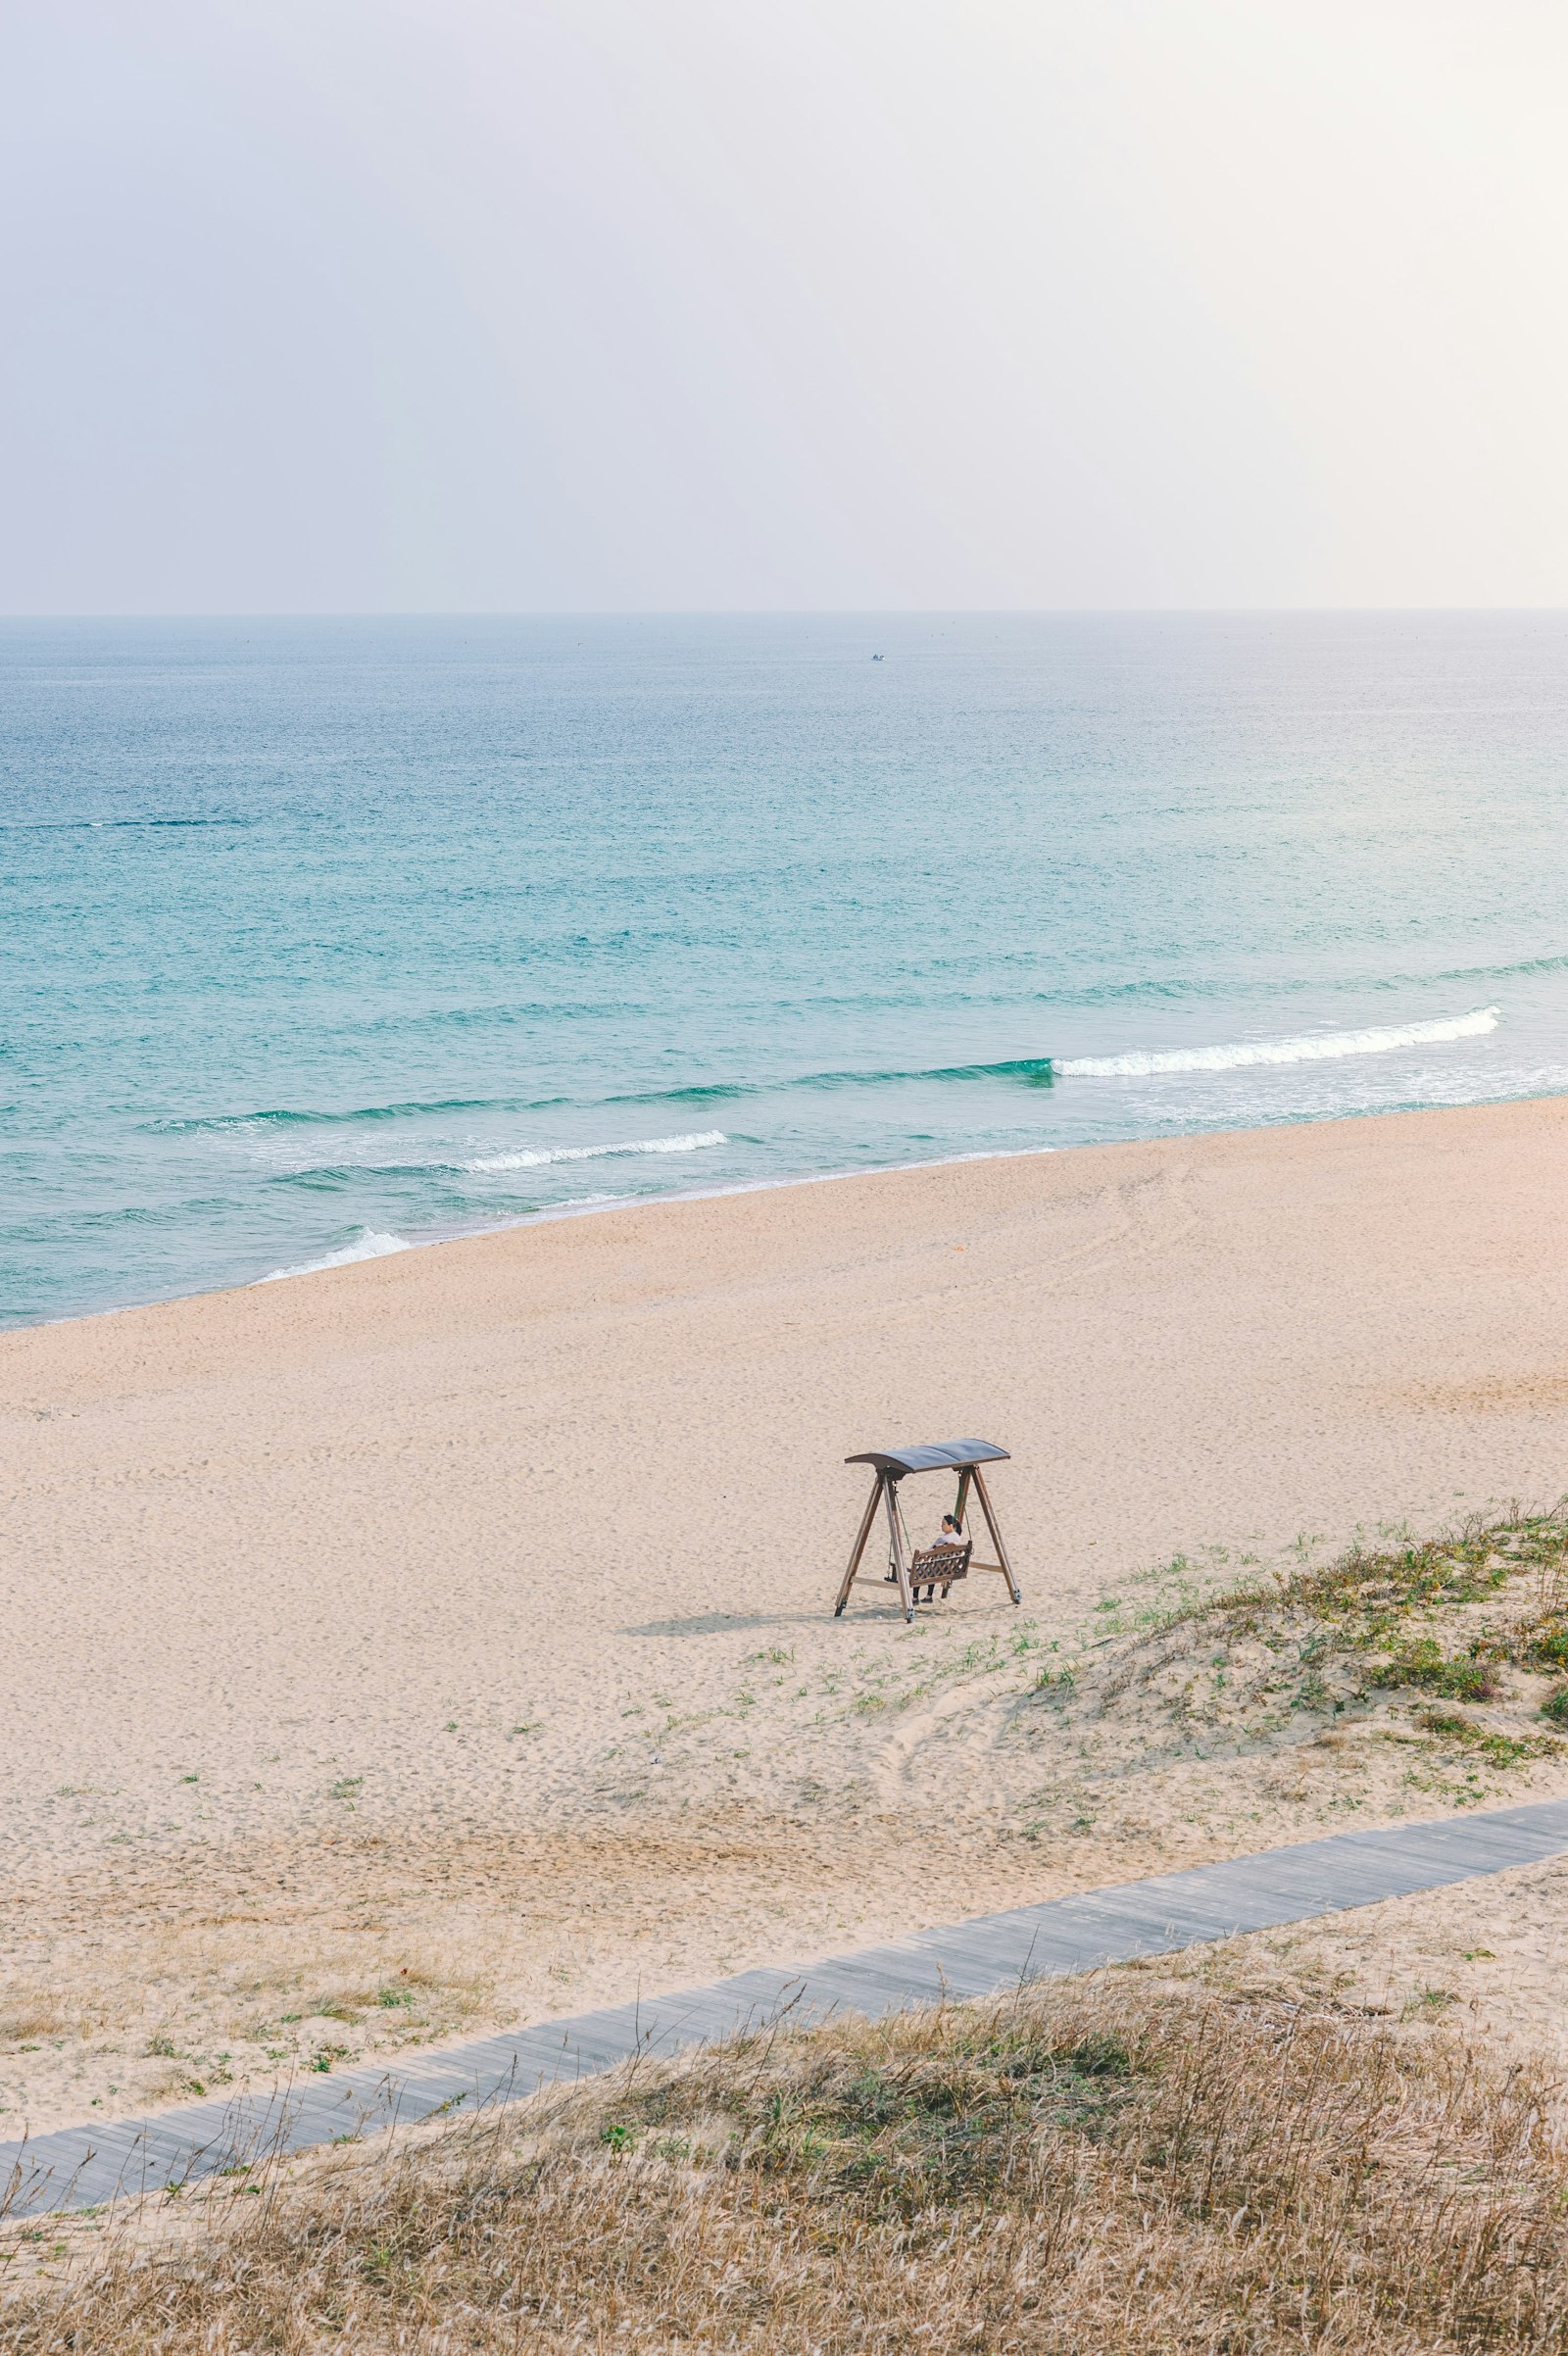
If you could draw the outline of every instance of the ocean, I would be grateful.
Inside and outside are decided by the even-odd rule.
[[[940,1159],[1568,1090],[1568,618],[1557,614],[20,621],[0,622],[0,1323],[25,1324],[299,1272],[548,1213]]]

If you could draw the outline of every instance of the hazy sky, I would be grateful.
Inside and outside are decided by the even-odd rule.
[[[1568,603],[1568,13],[1558,0],[0,0],[0,606],[11,613]]]

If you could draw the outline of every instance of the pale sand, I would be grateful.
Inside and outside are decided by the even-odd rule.
[[[1425,1529],[1512,1495],[1547,1502],[1568,1486],[1568,1104],[1558,1100],[959,1164],[552,1222],[268,1286],[0,1339],[6,1709],[0,2132],[122,2111],[332,2045],[348,2051],[582,2005],[1309,1831],[1346,1813],[1444,1812],[1451,1797],[1314,1771],[1269,1787],[1256,1759],[1145,1774],[1125,1810],[1064,1816],[1065,1763],[1013,1737],[1044,1644],[1092,1643],[1097,1603],[1180,1551],[1211,1566],[1404,1518]],[[870,1587],[834,1622],[830,1601],[863,1496],[853,1448],[971,1432],[1013,1448],[993,1489],[1026,1595],[1019,1614],[988,1578],[909,1632]],[[1486,1790],[1489,1805],[1568,1785],[1550,1759]],[[931,1531],[952,1495],[934,1478],[905,1493]]]

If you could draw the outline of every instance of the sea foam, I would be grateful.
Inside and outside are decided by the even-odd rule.
[[[266,1283],[323,1271],[337,1267],[392,1254],[411,1249],[406,1240],[392,1233],[362,1229],[356,1238],[335,1252],[309,1262],[277,1270],[256,1281]]]
[[[1501,1009],[1494,1006],[1456,1016],[1398,1025],[1217,1045],[1205,1048],[1141,1052],[1054,1060],[1052,1069],[1060,1078],[1113,1078],[1174,1073],[1219,1072],[1258,1065],[1283,1065],[1380,1053],[1402,1048],[1455,1041],[1492,1032],[1496,1026]]]
[[[547,1165],[614,1156],[692,1152],[728,1143],[726,1134],[718,1129],[650,1139],[601,1145],[541,1150],[520,1150],[478,1156],[456,1165],[470,1174],[502,1173]]]

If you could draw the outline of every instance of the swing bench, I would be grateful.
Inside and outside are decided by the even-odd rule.
[[[929,1603],[939,1587],[945,1600],[953,1585],[974,1571],[995,1571],[1004,1579],[1013,1604],[1022,1600],[998,1526],[980,1465],[1008,1458],[1009,1451],[982,1440],[967,1439],[854,1455],[844,1461],[873,1466],[873,1484],[835,1604],[835,1616],[842,1616],[856,1579],[897,1585],[906,1623],[912,1620],[921,1588]],[[899,1500],[899,1483],[908,1475],[942,1470],[957,1472],[958,1482],[954,1517],[961,1534],[970,1490],[978,1500],[997,1559],[990,1562],[974,1562],[972,1540],[916,1551],[910,1546]],[[888,1569],[884,1575],[859,1570],[879,1506],[885,1511],[889,1535]]]

